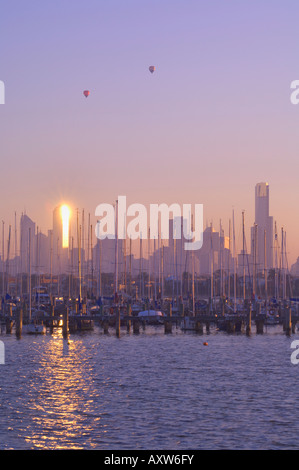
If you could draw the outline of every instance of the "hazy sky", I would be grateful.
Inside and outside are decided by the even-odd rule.
[[[0,10],[0,78],[6,86],[6,104],[0,106],[1,196],[0,217],[8,223],[13,223],[15,210],[19,216],[24,209],[45,233],[52,224],[52,209],[62,201],[93,215],[97,205],[103,202],[113,203],[118,195],[126,195],[129,203],[204,203],[204,219],[219,227],[220,217],[226,231],[234,207],[237,231],[241,233],[241,213],[244,209],[247,228],[254,222],[254,187],[257,182],[266,181],[270,184],[270,212],[287,233],[289,259],[293,262],[299,254],[299,107],[290,103],[290,82],[299,78],[299,55],[298,0],[234,0],[25,0],[2,0]],[[86,99],[81,93],[88,88],[92,94]],[[149,65],[157,66],[154,75],[148,72]]]

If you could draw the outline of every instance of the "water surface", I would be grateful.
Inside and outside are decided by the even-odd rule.
[[[0,334],[5,346],[5,365],[0,365],[0,449],[149,449],[177,450],[204,449],[296,449],[299,430],[299,389],[298,385],[299,367],[290,362],[292,340],[299,339],[297,334],[289,338],[283,334],[281,326],[273,326],[263,335],[228,334],[211,330],[210,334],[197,335],[174,328],[172,334],[165,335],[162,327],[148,327],[138,335],[130,334],[123,330],[119,339],[114,334],[104,335],[101,329],[70,336],[68,341],[63,339],[60,330],[44,336],[24,336],[19,340],[13,335]]]

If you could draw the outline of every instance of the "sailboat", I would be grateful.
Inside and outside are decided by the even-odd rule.
[[[31,334],[46,334],[46,326],[42,323],[38,323],[35,321],[33,321],[27,325],[24,325],[23,329],[24,333]]]
[[[138,318],[144,319],[146,323],[151,324],[162,324],[163,322],[163,316],[164,316],[162,312],[157,310],[149,309],[147,310],[145,310],[138,313]]]

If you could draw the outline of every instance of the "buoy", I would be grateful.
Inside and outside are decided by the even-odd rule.
[[[208,345],[208,342],[204,342],[203,345],[206,346]]]

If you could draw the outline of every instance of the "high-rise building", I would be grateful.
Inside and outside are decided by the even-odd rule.
[[[266,267],[268,269],[273,267],[273,217],[269,215],[269,183],[262,182],[255,185],[255,223],[251,230],[251,249],[252,261],[256,267],[257,271],[261,271]]]
[[[229,247],[229,237],[225,236],[221,226],[219,232],[214,229],[212,225],[211,226],[207,226],[203,233],[203,243],[202,248],[198,251],[198,255],[200,263],[200,274],[211,274],[212,270],[214,271],[218,270],[225,271],[232,270],[233,263],[231,253]]]
[[[20,259],[21,263],[20,270],[23,273],[29,273],[29,253],[31,260],[31,266],[35,265],[34,264],[34,249],[35,243],[34,245],[35,237],[36,225],[26,214],[22,214],[20,221]],[[30,230],[31,243],[29,252],[29,228]]]
[[[67,212],[68,210],[65,206],[57,206],[53,212],[53,226],[51,244],[52,262],[51,260],[52,265],[53,273],[60,274],[68,270],[68,265],[69,231],[69,214],[65,213],[63,209],[65,207]]]

